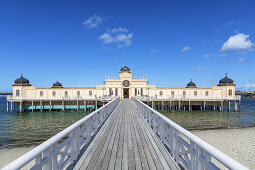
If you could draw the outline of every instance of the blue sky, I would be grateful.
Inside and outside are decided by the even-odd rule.
[[[130,68],[134,76],[148,76],[148,80],[152,85],[156,82],[158,87],[185,87],[191,78],[200,87],[211,87],[212,83],[216,85],[226,72],[235,82],[239,88],[249,87],[253,88],[255,84],[255,45],[255,1],[241,0],[195,1],[130,1],[72,1],[68,0],[58,1],[43,1],[27,0],[7,1],[0,1],[0,53],[1,65],[0,76],[1,80],[0,91],[11,91],[11,85],[15,79],[19,77],[21,73],[38,87],[50,87],[57,79],[66,87],[94,87],[97,83],[102,85],[105,75],[118,76],[119,69],[126,64]]]

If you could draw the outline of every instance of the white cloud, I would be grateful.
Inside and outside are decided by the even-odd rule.
[[[158,51],[156,49],[152,49],[151,52],[152,53],[156,53]]]
[[[212,54],[206,54],[205,53],[204,58],[208,58],[212,56]]]
[[[117,43],[118,48],[126,47],[130,45],[131,45],[133,36],[133,33],[125,33],[124,34],[123,29],[121,33],[119,28],[116,29],[113,29],[108,32],[105,33],[100,36],[99,37],[99,38],[104,44]],[[110,31],[115,30],[112,32]]]
[[[238,63],[242,63],[247,59],[245,57],[241,57],[240,59],[239,57]]]
[[[228,55],[226,53],[222,53],[217,55],[220,57],[223,57]]]
[[[128,32],[128,29],[120,27],[118,28],[114,28],[110,30],[109,30],[106,32],[113,33],[124,33]]]
[[[246,35],[242,33],[237,33],[237,34],[230,37],[229,38],[223,45],[221,49],[219,50],[222,51],[242,51],[251,49],[254,45],[249,39],[249,35]]]
[[[182,50],[182,52],[187,52],[185,51],[191,50],[191,47],[187,46],[185,46]]]
[[[92,29],[97,27],[97,26],[103,22],[103,18],[95,14],[96,15],[89,17],[85,22],[84,20],[83,25],[87,27],[88,28]]]
[[[195,68],[195,71],[207,71],[207,68],[205,67],[199,67]]]

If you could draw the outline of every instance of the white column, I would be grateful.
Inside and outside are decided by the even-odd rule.
[[[32,100],[32,113],[34,110],[34,104]]]

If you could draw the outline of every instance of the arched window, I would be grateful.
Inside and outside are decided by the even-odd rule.
[[[197,96],[197,91],[194,91],[194,96]]]
[[[53,91],[52,93],[52,97],[53,95],[55,98],[56,94],[56,91]]]
[[[210,94],[208,93],[210,92],[206,91],[205,94],[207,96]]]
[[[89,91],[89,96],[92,96],[92,91]]]
[[[80,91],[77,91],[77,96],[80,96]]]
[[[18,88],[16,91],[16,96],[20,96],[20,92]]]
[[[232,96],[232,89],[229,89],[229,96]]]
[[[115,88],[115,93],[116,97],[118,94],[118,90],[119,89]]]
[[[40,95],[42,98],[43,94],[43,91],[40,91]]]
[[[65,91],[65,96],[68,96],[68,91]]]

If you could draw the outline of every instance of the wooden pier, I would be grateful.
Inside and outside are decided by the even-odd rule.
[[[177,165],[173,160],[168,152],[160,141],[157,136],[137,111],[135,103],[131,100],[121,100],[119,105],[115,109],[86,151],[81,157],[74,169],[180,169]]]
[[[167,118],[163,115],[139,100],[135,98],[129,99],[124,99],[116,98],[70,126],[41,144],[3,168],[3,170],[16,169],[20,169],[29,165],[31,169],[44,169],[48,170],[71,169],[79,170],[88,169],[107,169],[111,170],[116,169],[134,169],[138,170],[145,169],[181,169],[196,170],[219,169],[216,163],[218,163],[229,169],[234,169],[247,170],[247,168],[191,133]]]

